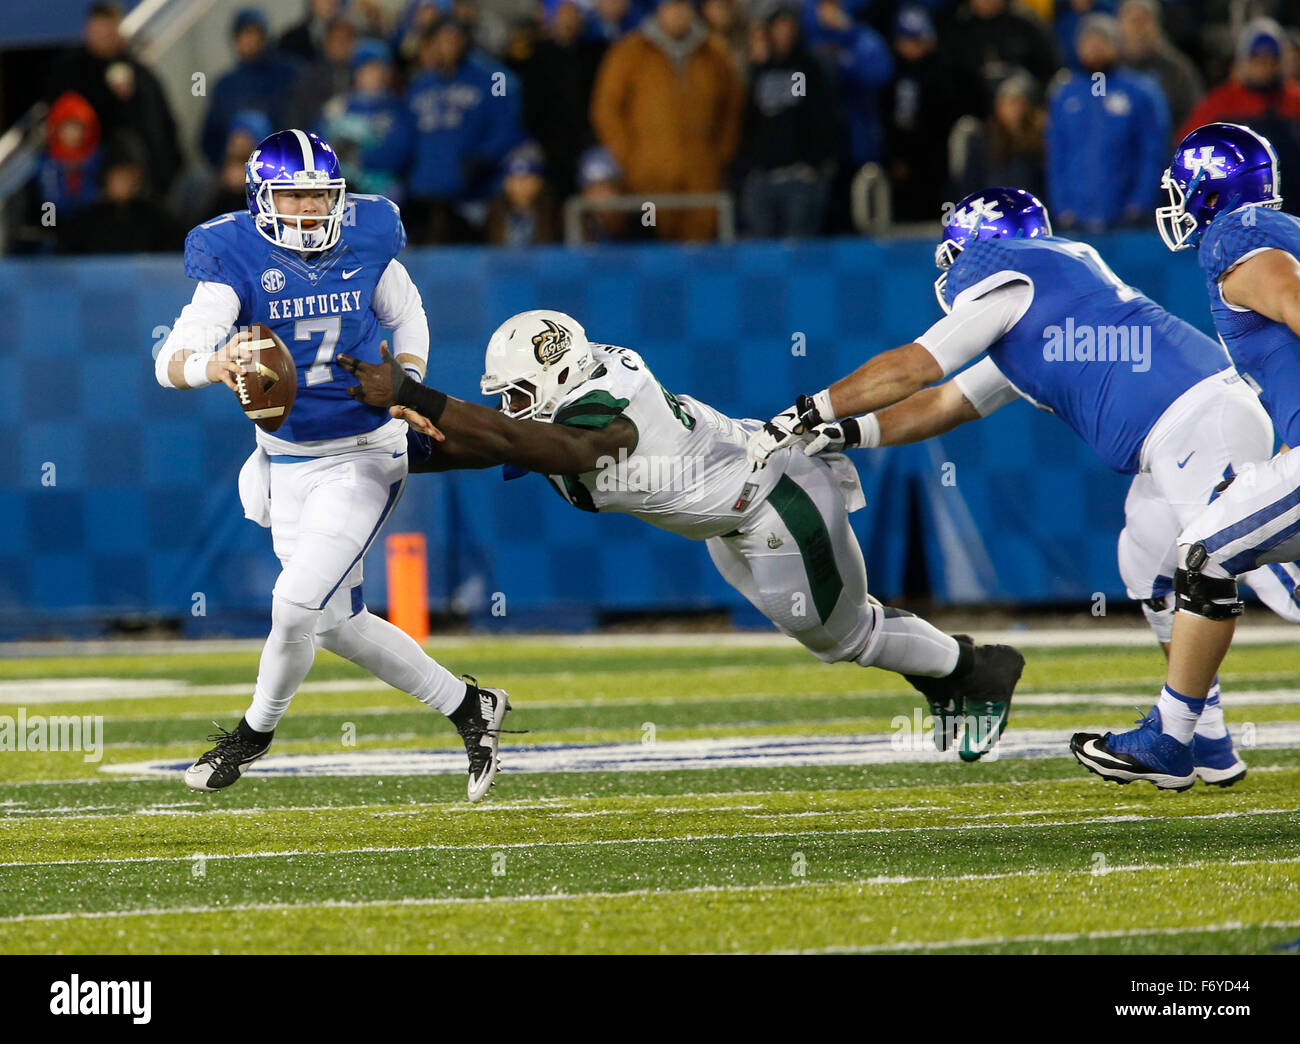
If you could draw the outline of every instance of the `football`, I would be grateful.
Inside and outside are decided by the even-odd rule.
[[[297,384],[297,370],[291,353],[277,335],[264,324],[256,323],[250,327],[251,336],[247,343],[252,349],[252,357],[243,361],[240,374],[236,376],[236,394],[245,415],[265,431],[274,432],[283,424],[294,404]]]

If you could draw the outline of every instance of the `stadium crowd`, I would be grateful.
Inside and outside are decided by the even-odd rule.
[[[257,141],[275,128],[314,129],[335,146],[352,190],[384,194],[401,203],[412,242],[526,245],[560,239],[559,203],[575,193],[591,199],[726,190],[736,194],[741,234],[778,238],[850,231],[849,184],[864,164],[877,164],[890,185],[895,222],[934,221],[944,202],[986,184],[1012,184],[1044,194],[1061,232],[1149,223],[1171,144],[1193,127],[1214,120],[1248,121],[1278,146],[1283,173],[1300,170],[1300,38],[1281,27],[1300,23],[1300,0],[724,0],[416,0],[392,12],[375,0],[308,0],[302,20],[275,39],[260,8],[243,8],[232,21],[229,42],[234,65],[210,86],[196,158],[187,163],[162,84],[130,51],[116,3],[91,5],[80,45],[54,63],[47,87],[46,147],[33,180],[30,212],[52,201],[60,215],[51,249],[67,252],[172,250],[195,223],[244,205],[244,164]],[[647,228],[640,211],[588,213],[583,235],[594,241],[653,236],[700,241],[716,235],[712,210],[663,210]]]

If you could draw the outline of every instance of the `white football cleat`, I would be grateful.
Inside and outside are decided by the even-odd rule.
[[[469,761],[467,796],[470,802],[479,802],[493,784],[500,765],[497,755],[499,735],[504,717],[511,709],[507,693],[502,689],[480,688],[474,678],[466,676],[467,692],[466,701],[451,718],[464,742]]]

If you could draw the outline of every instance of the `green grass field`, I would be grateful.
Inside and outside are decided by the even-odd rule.
[[[886,750],[871,764],[784,763],[783,744],[826,745],[853,757],[861,736],[890,733],[919,703],[902,681],[881,671],[819,664],[793,645],[717,642],[603,643],[485,638],[437,645],[434,652],[447,666],[509,689],[515,709],[499,782],[485,804],[464,803],[464,774],[424,774],[460,744],[444,719],[325,652],[281,726],[265,770],[214,796],[186,791],[177,772],[146,763],[183,764],[205,749],[212,718],[230,727],[245,707],[258,655],[177,645],[176,653],[0,659],[0,716],[102,715],[102,761],[75,751],[0,751],[0,953],[275,953],[824,951],[983,952],[1269,952],[1300,937],[1300,738],[1300,688],[1293,646],[1237,647],[1223,676],[1226,708],[1251,774],[1237,787],[1162,794],[1144,783],[1118,788],[1084,772],[1052,736],[1082,727],[1124,728],[1157,692],[1163,663],[1154,647],[1032,648],[1006,740],[1046,735],[1046,757],[1012,756],[974,765]],[[752,744],[751,755],[708,768],[676,764],[731,743]],[[614,768],[556,772],[566,757],[609,752]],[[623,755],[662,758],[648,771],[618,766]]]

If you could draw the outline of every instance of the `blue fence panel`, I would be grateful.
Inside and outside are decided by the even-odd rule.
[[[191,632],[262,627],[277,567],[268,533],[243,519],[234,480],[253,443],[251,428],[226,393],[165,391],[153,381],[151,350],[192,292],[177,257],[0,260],[0,359],[11,379],[0,383],[0,525],[9,538],[0,550],[0,635],[92,632],[106,617],[139,614],[182,618]],[[734,415],[766,417],[886,348],[909,341],[936,319],[931,242],[831,240],[796,245],[768,243],[723,247],[646,246],[516,252],[463,249],[411,250],[403,258],[423,295],[433,340],[429,382],[465,397],[475,397],[486,338],[503,318],[525,308],[554,307],[580,316],[592,339],[630,345],[642,353],[668,388],[695,395]],[[1123,596],[1114,561],[1126,481],[1102,467],[1060,422],[1022,403],[928,444],[856,455],[870,504],[854,517],[877,596],[897,596],[920,561],[936,599],[954,603],[1086,601],[1095,592]],[[621,516],[591,516],[568,507],[538,475],[507,482],[497,470],[413,477],[387,531],[423,530],[431,542],[430,589],[434,604],[485,613],[498,593],[512,622],[587,623],[597,611],[744,606],[743,600],[715,575],[705,548]],[[1153,234],[1127,232],[1095,240],[1117,273],[1196,325],[1210,329],[1204,289],[1193,257],[1168,254]],[[382,549],[368,557],[367,601],[381,607],[386,599]]]

